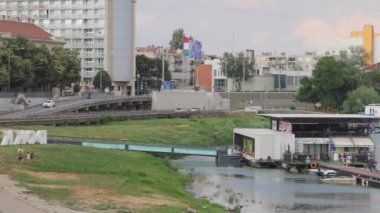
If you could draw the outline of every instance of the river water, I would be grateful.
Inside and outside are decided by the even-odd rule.
[[[293,173],[280,169],[257,169],[250,167],[216,167],[214,158],[193,156],[189,156],[172,162],[177,166],[181,172],[190,173],[194,174],[194,181],[189,190],[193,192],[196,197],[201,197],[206,198],[213,202],[220,204],[228,208],[232,208],[239,206],[244,213],[258,212],[262,213],[283,212],[325,212],[380,213],[380,189],[368,188],[355,185],[339,185],[322,183],[318,177],[305,174]]]

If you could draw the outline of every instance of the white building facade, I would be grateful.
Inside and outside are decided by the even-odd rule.
[[[134,45],[135,29],[134,25],[135,21],[135,6],[136,0],[2,0],[0,3],[0,15],[4,17],[19,17],[21,20],[30,21],[40,26],[56,37],[63,37],[66,42],[65,47],[79,52],[81,60],[81,74],[83,82],[91,82],[96,73],[104,68],[111,76],[115,90],[125,93],[128,91],[133,94],[135,77],[135,58]]]

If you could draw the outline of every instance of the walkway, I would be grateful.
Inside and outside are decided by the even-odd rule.
[[[341,170],[339,171],[347,172],[352,174],[359,175],[363,177],[370,178],[380,181],[380,172],[372,171],[367,170],[367,169],[355,167],[347,166],[340,164],[336,164],[320,163],[320,166],[336,170]]]
[[[16,213],[20,212],[31,213],[81,213],[78,211],[76,211],[59,206],[53,205],[46,201],[41,199],[37,195],[26,193],[29,191],[22,187],[18,187],[15,182],[9,179],[7,175],[0,175],[0,213]]]

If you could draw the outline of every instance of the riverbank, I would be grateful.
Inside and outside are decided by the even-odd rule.
[[[48,136],[63,137],[75,137],[87,139],[119,140],[123,140],[132,142],[166,144],[171,145],[182,146],[205,147],[223,145],[231,145],[232,141],[232,132],[235,127],[244,128],[268,128],[269,124],[268,120],[254,113],[238,112],[232,112],[220,117],[203,117],[184,119],[177,118],[169,119],[148,119],[138,120],[110,121],[102,125],[55,126],[16,126],[11,128],[15,129],[48,130]]]
[[[189,208],[202,212],[203,207],[207,206],[214,212],[223,212],[223,208],[214,204],[210,204],[207,200],[194,198],[191,194],[186,191],[186,187],[191,181],[191,177],[177,172],[169,163],[168,159],[143,153],[96,149],[66,145],[24,145],[24,152],[34,150],[36,159],[31,163],[18,164],[15,158],[16,146],[0,147],[1,173],[7,174],[33,195],[37,195],[41,199],[46,200],[48,204],[60,205],[72,211],[95,212],[99,211],[108,212],[183,212]],[[23,198],[24,194],[21,189],[21,194],[16,193],[17,199]]]

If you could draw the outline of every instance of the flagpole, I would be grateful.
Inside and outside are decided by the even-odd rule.
[[[162,61],[162,76],[161,80],[162,78],[161,83],[161,88],[163,91],[164,87],[163,89],[164,85],[164,76],[165,62],[165,48],[163,48]]]

